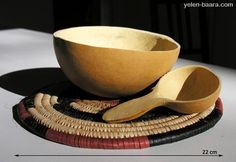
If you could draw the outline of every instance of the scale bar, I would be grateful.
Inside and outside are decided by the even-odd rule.
[[[55,154],[17,154],[13,156],[20,157],[138,157],[136,156],[141,157],[219,157],[224,156],[220,154],[208,155],[178,155],[179,154],[175,155],[121,155],[119,154],[115,155],[117,154],[109,155],[100,154],[98,155],[95,154],[89,155],[90,154],[86,155],[82,154],[84,155],[71,154],[73,155],[65,154],[66,155],[57,154],[59,155]]]

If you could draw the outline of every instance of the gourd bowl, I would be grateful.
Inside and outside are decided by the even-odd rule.
[[[136,29],[121,27],[97,26],[85,26],[83,27],[75,27],[59,30],[53,34],[54,50],[59,64],[61,68],[70,81],[80,88],[90,93],[100,96],[112,98],[127,96],[138,93],[153,83],[170,70],[175,63],[178,57],[180,49],[180,45],[176,41],[165,35]]]

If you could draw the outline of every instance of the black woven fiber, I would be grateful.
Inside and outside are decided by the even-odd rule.
[[[215,108],[212,113],[205,118],[194,124],[178,130],[168,132],[168,133],[153,135],[148,136],[150,142],[150,146],[154,146],[163,144],[170,143],[182,140],[199,134],[211,128],[220,120],[222,116],[222,112],[219,109]]]

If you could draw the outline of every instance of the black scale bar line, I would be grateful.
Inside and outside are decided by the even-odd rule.
[[[48,157],[68,157],[72,156],[71,157],[75,156],[82,157],[136,157],[134,156],[143,157],[159,157],[157,156],[168,157],[174,156],[177,157],[220,157],[224,155],[218,154],[209,155],[199,154],[199,155],[197,154],[187,155],[188,154],[184,155],[179,154],[173,155],[175,154],[171,155],[164,155],[166,154],[162,155],[123,155],[119,154],[115,155],[117,154],[110,155],[98,154],[99,155],[93,154],[91,155],[87,154],[89,155],[82,154],[84,155],[71,154],[73,155],[66,154],[62,155],[64,154],[57,154],[59,155],[55,154],[17,154],[13,156],[20,157],[45,157],[43,156]]]

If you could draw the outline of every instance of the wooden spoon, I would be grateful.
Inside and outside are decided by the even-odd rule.
[[[103,118],[105,121],[115,123],[127,121],[137,118],[141,116],[147,112],[159,106],[165,106],[175,111],[188,114],[201,112],[213,105],[217,99],[219,95],[221,87],[220,79],[209,69],[203,66],[193,66],[186,66],[172,71],[166,74],[162,77],[154,88],[153,91],[146,95],[135,99],[130,100],[121,104],[110,109],[104,113]]]

